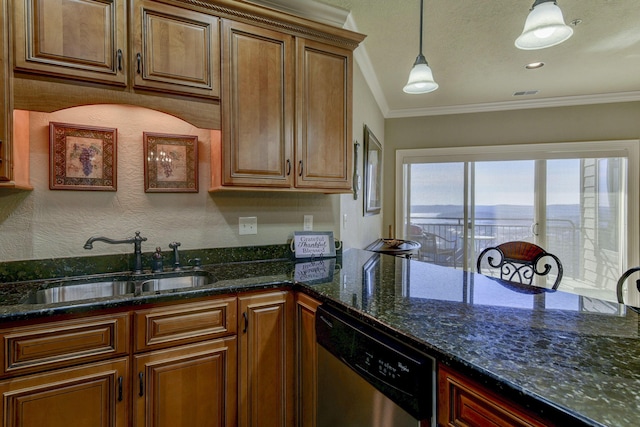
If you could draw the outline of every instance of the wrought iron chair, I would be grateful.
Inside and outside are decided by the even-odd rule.
[[[410,225],[410,239],[417,241],[421,244],[421,248],[419,252],[419,259],[424,261],[442,265],[457,267],[457,262],[458,248],[456,239],[451,240],[437,234],[424,231],[421,227],[414,225]]]
[[[482,274],[481,267],[484,265],[491,269],[498,269],[500,279],[529,285],[535,285],[532,280],[537,276],[544,277],[553,271],[557,274],[551,289],[556,290],[560,283],[563,273],[563,268],[561,263],[557,256],[547,252],[542,248],[532,243],[521,241],[514,241],[500,244],[494,247],[490,247],[483,250],[480,254],[477,260],[477,272]]]
[[[619,303],[623,304],[624,300],[622,291],[625,281],[634,273],[640,271],[640,266],[631,268],[624,272],[617,282],[617,286],[616,290],[617,294],[617,299]],[[640,279],[636,279],[636,287],[640,293]]]

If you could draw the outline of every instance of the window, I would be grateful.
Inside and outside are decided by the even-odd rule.
[[[560,258],[565,270],[560,288],[615,301],[615,284],[627,265],[638,265],[638,189],[639,141],[595,142],[439,149],[397,150],[397,177],[396,230],[403,230],[405,239],[420,239],[423,246],[419,255],[421,260],[471,271],[475,269],[475,259],[484,248],[508,241],[523,240],[534,242]]]

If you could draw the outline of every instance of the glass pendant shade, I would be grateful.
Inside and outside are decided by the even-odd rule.
[[[434,80],[432,72],[423,54],[419,54],[410,73],[408,81],[402,90],[406,93],[411,94],[419,94],[428,93],[436,90],[439,86]]]
[[[572,36],[573,32],[572,28],[565,24],[561,9],[557,6],[553,0],[548,0],[544,1],[536,0],[531,11],[526,20],[523,32],[515,41],[515,46],[520,49],[527,50],[532,50],[545,48],[557,45],[563,42]]]

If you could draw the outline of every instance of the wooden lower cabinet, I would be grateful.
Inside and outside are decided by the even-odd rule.
[[[122,309],[96,315],[8,326],[0,331],[0,339],[4,369],[0,371],[1,427],[232,427],[241,426],[270,427],[315,426],[317,369],[315,327],[315,311],[319,303],[305,294],[276,289],[188,302],[141,307],[137,310]]]
[[[2,427],[125,427],[129,425],[129,412],[130,398],[128,386],[129,380],[129,357],[94,363],[63,369],[0,381],[0,394],[2,398]]]
[[[442,427],[449,426],[467,427],[472,426],[519,427],[535,427],[552,426],[553,424],[539,419],[522,408],[498,395],[492,392],[485,387],[446,366],[440,364],[438,368],[438,426]]]
[[[292,293],[285,291],[271,291],[261,293],[242,295],[238,298],[240,316],[238,328],[239,344],[239,404],[238,426],[243,427],[289,427],[295,424],[294,341],[294,309]]]
[[[315,328],[315,316],[317,307],[322,303],[303,293],[297,292],[296,297],[296,318],[297,374],[297,426],[302,427],[315,427],[317,414],[317,346]]]
[[[132,380],[134,399],[134,426],[175,427],[204,427],[233,426],[237,425],[237,388],[236,363],[237,357],[236,336],[219,339],[134,356],[134,376]]]

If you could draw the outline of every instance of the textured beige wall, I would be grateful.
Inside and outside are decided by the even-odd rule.
[[[371,130],[384,147],[384,118],[356,62],[354,66],[353,111],[353,139],[361,144],[358,150],[357,167],[364,186],[364,180],[363,169],[364,165],[363,152],[364,141],[363,137],[365,123]],[[364,208],[363,196],[364,190],[363,187],[358,193],[358,197],[355,201],[352,195],[341,195],[341,215],[340,219],[341,235],[346,247],[364,248],[377,239],[385,235],[382,228],[383,215],[363,216]],[[390,175],[383,172],[384,177],[389,179]],[[348,217],[344,223],[344,215]]]
[[[395,175],[395,150],[402,149],[478,146],[536,143],[636,139],[640,138],[640,102],[621,103],[555,108],[515,110],[510,111],[407,118],[387,119],[385,123],[385,161],[387,178]],[[394,178],[389,178],[384,181],[385,198],[383,206],[385,225],[393,224],[395,219],[395,189]]]
[[[97,242],[91,252],[83,249],[84,242],[92,235],[102,235],[112,238],[129,238],[138,230],[148,239],[143,245],[143,251],[151,251],[158,245],[167,251],[169,242],[180,241],[183,249],[244,246],[286,243],[294,230],[302,230],[304,214],[314,214],[314,230],[331,231],[339,238],[340,195],[261,192],[238,192],[208,193],[210,182],[210,131],[196,128],[172,116],[138,107],[101,105],[68,109],[50,114],[30,112],[30,160],[33,191],[9,195],[0,193],[0,261],[107,254],[131,251],[130,245],[109,245]],[[117,128],[118,172],[117,192],[49,190],[48,175],[49,153],[49,122],[82,124]],[[144,193],[143,148],[143,131],[199,136],[199,193]],[[258,235],[238,235],[238,216],[258,216]]]

